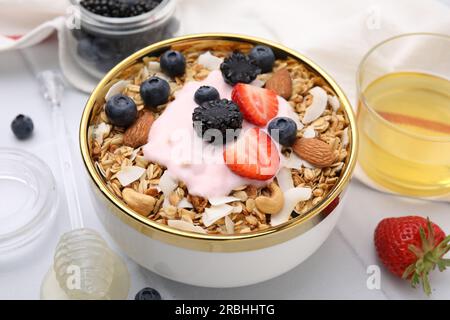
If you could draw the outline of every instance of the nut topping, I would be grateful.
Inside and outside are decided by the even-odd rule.
[[[151,127],[154,121],[154,117],[152,112],[145,110],[142,114],[125,132],[123,140],[125,145],[130,147],[137,148],[147,143],[148,135]]]
[[[300,138],[302,139],[297,139],[293,146],[293,151],[301,158],[315,166],[319,168],[329,167],[333,164],[336,159],[334,151],[331,146],[321,140],[314,138]]]

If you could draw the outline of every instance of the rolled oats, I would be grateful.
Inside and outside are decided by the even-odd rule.
[[[232,212],[228,217],[228,224],[223,217],[207,228],[202,224],[202,214],[209,205],[208,199],[190,194],[183,182],[169,195],[166,202],[158,186],[161,177],[165,170],[163,166],[149,161],[144,158],[141,146],[134,147],[124,145],[125,130],[114,126],[108,126],[108,132],[100,139],[93,139],[90,133],[89,150],[97,171],[104,180],[107,188],[119,198],[127,202],[143,197],[147,200],[147,209],[139,209],[147,218],[165,225],[168,220],[178,219],[203,228],[210,234],[229,234],[231,222],[235,233],[245,233],[270,228],[270,217],[256,209],[255,199],[259,196],[268,195],[268,191],[251,185],[236,188],[231,195],[241,200],[229,204],[234,207]],[[347,147],[342,145],[344,130],[350,125],[342,107],[334,110],[329,102],[326,109],[320,117],[311,123],[319,139],[329,144],[334,151],[337,159],[332,165],[324,168],[303,168],[291,169],[293,183],[295,187],[309,187],[313,190],[311,199],[298,203],[293,211],[302,216],[322,201],[336,184],[348,156]],[[260,75],[256,78],[263,84],[276,72],[284,69],[288,71],[292,79],[292,91],[288,102],[301,119],[313,101],[313,97],[308,91],[317,86],[325,90],[329,96],[336,96],[335,92],[330,88],[324,79],[317,75],[302,63],[290,57],[286,59],[276,61],[272,72]],[[226,57],[232,51],[236,50],[248,53],[252,46],[247,44],[224,41],[212,48],[207,42],[194,41],[186,45],[177,45],[172,49],[182,51],[186,59],[187,66],[185,76],[168,79],[171,90],[169,102],[174,99],[174,95],[187,81],[202,80],[211,72],[197,62],[198,56],[207,51],[220,58]],[[128,80],[129,82],[122,92],[134,100],[140,115],[145,112],[144,105],[139,93],[141,83],[150,76],[158,72],[158,57],[144,57],[142,63],[137,63],[122,71],[115,81]],[[118,172],[126,166],[134,166],[146,169],[145,173],[136,181],[127,186],[127,191],[123,195],[124,188],[116,178]],[[110,124],[103,108],[105,103],[96,103],[93,109],[91,125]],[[193,209],[176,207],[184,197],[192,204]],[[156,120],[168,104],[163,104],[152,111]],[[286,156],[292,153],[291,148],[285,148],[283,152]],[[297,136],[301,138],[304,131],[298,130]],[[110,86],[106,86],[105,95]]]

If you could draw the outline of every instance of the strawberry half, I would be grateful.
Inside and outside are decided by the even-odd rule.
[[[238,105],[241,112],[246,120],[258,126],[265,126],[273,118],[278,114],[278,110],[279,108],[277,96],[275,92],[271,90],[257,87],[247,84],[239,83],[234,86],[231,97],[233,101]]]
[[[248,178],[258,180],[267,180],[273,177],[278,171],[280,160],[279,154],[276,146],[270,137],[264,132],[258,128],[251,128],[244,133],[236,142],[227,147],[224,151],[223,155],[226,165],[236,174]]]
[[[404,279],[409,279],[413,287],[421,282],[425,292],[427,295],[431,294],[431,287],[428,278],[429,273],[437,266],[440,271],[444,271],[450,264],[450,259],[444,259],[443,256],[450,251],[450,236],[445,237],[445,234],[440,227],[433,223],[428,219],[415,216],[408,216],[397,218],[388,218],[381,221],[376,228],[374,239],[376,250],[381,261],[393,274]]]

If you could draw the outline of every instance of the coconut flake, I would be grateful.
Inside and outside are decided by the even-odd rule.
[[[138,148],[134,150],[133,151],[130,156],[130,160],[133,161],[135,160],[138,154],[141,149],[141,147]]]
[[[107,101],[113,96],[117,94],[121,94],[123,91],[127,86],[127,85],[131,83],[131,81],[127,80],[120,80],[110,87],[110,88],[105,96],[105,100]]]
[[[316,133],[313,126],[310,126],[306,128],[303,134],[303,138],[314,138],[316,137]]]
[[[286,191],[290,189],[294,188],[294,185],[292,177],[291,170],[287,168],[281,168],[278,173],[277,176],[277,180],[279,187],[280,185],[281,190],[285,192]]]
[[[204,213],[203,214],[202,218],[203,224],[207,227],[211,226],[213,223],[222,218],[230,214],[233,210],[233,206],[232,206],[225,204],[221,204],[223,205],[215,206],[211,206],[210,208],[206,208]]]
[[[229,216],[225,216],[225,224],[226,230],[228,234],[234,234],[234,228],[235,224],[234,223]]]
[[[150,75],[153,75],[161,72],[160,63],[156,61],[149,61],[147,64],[147,70]]]
[[[182,198],[178,204],[177,207],[180,208],[193,208],[193,205],[186,199],[188,198]]]
[[[168,226],[185,231],[199,233],[206,234],[207,232],[202,227],[198,226],[196,226],[190,223],[183,220],[168,220],[167,222]]]
[[[122,186],[127,186],[133,182],[137,180],[144,174],[146,170],[143,168],[136,166],[126,166],[120,171],[116,174],[117,179],[118,179]]]
[[[282,160],[282,165],[284,168],[293,169],[300,169],[303,164],[303,160],[293,153],[291,153],[289,157],[283,157]]]
[[[224,60],[213,55],[212,55],[210,51],[207,51],[199,56],[198,59],[198,63],[208,69],[212,71],[213,70],[217,70],[221,67],[220,66],[223,61]]]
[[[103,142],[104,138],[108,136],[110,132],[111,128],[111,126],[103,122],[95,126],[93,126],[92,131],[92,136],[94,140],[96,140],[99,145],[101,145]]]
[[[262,88],[264,86],[265,82],[260,79],[256,79],[250,83],[253,87],[254,86]]]
[[[340,102],[338,98],[336,96],[328,95],[328,102],[331,106],[333,110],[335,112],[339,110],[340,106]]]
[[[237,206],[233,206],[232,214],[233,213],[241,213],[243,211],[243,207],[240,205],[235,205]]]
[[[325,90],[319,87],[314,87],[308,92],[313,96],[313,100],[311,105],[307,109],[305,113],[302,121],[305,125],[317,119],[322,115],[326,108],[328,100],[328,96]]]
[[[221,197],[215,197],[209,198],[209,201],[212,206],[217,206],[228,203],[236,201],[240,201],[240,199],[235,197],[229,196],[225,196]]]
[[[101,165],[96,161],[95,164],[95,166],[102,176],[106,178],[106,173]]]
[[[347,128],[343,130],[342,139],[342,143],[343,147],[346,147],[348,145],[349,141],[348,126]]]
[[[310,163],[304,160],[303,161],[303,165],[305,168],[312,169],[316,169],[316,167]]]
[[[169,197],[172,191],[173,191],[177,188],[178,184],[170,175],[167,170],[166,170],[161,177],[159,182],[159,186],[164,195],[164,200],[163,207],[166,207],[169,203]]]
[[[299,202],[308,200],[312,196],[312,192],[311,188],[293,188],[286,191],[284,195],[285,199],[283,207],[281,211],[277,214],[271,215],[271,226],[275,226],[279,225],[288,221],[291,214],[295,207]]]
[[[304,126],[300,119],[299,115],[295,113],[296,114],[292,116],[294,117],[289,117],[296,123],[297,127],[297,130],[301,130],[305,127]]]

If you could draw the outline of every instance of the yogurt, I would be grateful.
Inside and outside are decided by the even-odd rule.
[[[165,110],[152,125],[148,138],[148,142],[143,148],[144,156],[147,160],[158,163],[167,168],[167,172],[174,180],[183,181],[189,190],[189,194],[208,198],[226,196],[234,189],[246,185],[253,185],[260,188],[271,181],[262,181],[245,178],[235,174],[227,167],[223,158],[223,146],[206,143],[197,135],[193,128],[192,114],[197,105],[193,99],[196,91],[200,86],[205,85],[215,87],[219,92],[221,98],[231,99],[232,87],[224,82],[220,71],[216,70],[211,72],[207,78],[200,82],[194,81],[185,83],[183,87],[176,93],[175,100],[168,104]],[[277,117],[289,117],[298,123],[298,116],[286,100],[278,96],[279,108]],[[244,120],[242,127],[242,131],[256,126]]]

